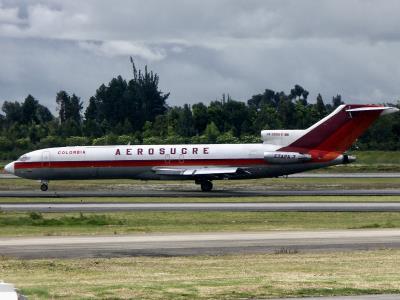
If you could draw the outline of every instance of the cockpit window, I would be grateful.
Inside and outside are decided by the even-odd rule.
[[[22,156],[18,158],[18,161],[26,161],[30,159],[30,157],[26,155],[22,155]]]

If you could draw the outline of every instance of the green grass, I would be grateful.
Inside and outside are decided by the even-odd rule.
[[[0,271],[5,281],[15,283],[29,299],[162,299],[249,299],[258,298],[352,295],[388,293],[400,293],[400,250],[377,250],[370,251],[274,254],[173,257],[149,257],[81,259],[67,259],[21,260],[0,258]]]
[[[356,156],[357,158],[357,163],[366,165],[368,164],[372,165],[381,164],[400,164],[400,151],[356,151],[351,154]]]
[[[111,218],[106,215],[91,214],[85,215],[81,213],[78,215],[47,215],[45,218],[42,213],[33,212],[26,214],[20,214],[10,215],[0,214],[0,226],[37,226],[44,227],[77,226],[94,226],[117,225],[121,225],[125,222],[122,220],[117,221]]]
[[[41,214],[35,213],[0,213],[0,236],[41,236],[64,235],[102,235],[171,232],[209,232],[224,231],[228,232],[239,231],[297,230],[346,229],[379,228],[400,228],[400,212],[385,212],[379,213],[367,212],[363,213],[343,212],[328,212],[324,213],[316,212],[123,212],[106,214],[86,213],[82,214],[76,213],[45,213]]]

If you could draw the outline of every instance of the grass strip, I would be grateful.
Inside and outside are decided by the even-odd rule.
[[[14,283],[30,299],[176,299],[246,299],[280,297],[351,295],[389,293],[400,293],[400,250],[378,250],[370,251],[305,253],[209,256],[179,257],[143,257],[100,259],[69,259],[21,260],[0,258],[0,272],[4,280]]]
[[[400,228],[400,212],[365,212],[361,213],[349,212],[223,212],[122,212],[101,214],[95,213],[62,213],[0,213],[0,236],[42,236],[65,235],[102,235],[171,232],[180,232],[253,231],[339,229],[388,228]]]

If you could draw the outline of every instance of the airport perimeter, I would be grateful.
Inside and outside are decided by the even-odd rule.
[[[265,179],[261,180],[218,182],[214,197],[204,196],[190,183],[119,181],[81,181],[55,182],[48,195],[43,196],[33,190],[34,182],[18,179],[0,178],[0,221],[3,230],[0,239],[0,267],[3,278],[15,284],[30,299],[63,298],[111,298],[116,297],[152,299],[211,299],[272,298],[301,296],[387,294],[400,294],[400,281],[396,272],[400,258],[399,177],[394,175],[390,178],[369,177],[331,178],[327,175],[313,177]],[[155,194],[147,199],[146,194]]]

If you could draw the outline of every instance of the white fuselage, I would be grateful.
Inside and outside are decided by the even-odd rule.
[[[264,144],[204,144],[202,145],[131,145],[109,146],[85,146],[50,148],[34,151],[24,155],[7,168],[13,168],[12,173],[20,177],[45,180],[64,179],[109,178],[160,179],[193,179],[194,176],[178,176],[164,175],[154,171],[158,168],[187,168],[191,169],[200,168],[224,168],[231,167],[244,168],[246,172],[226,177],[233,179],[245,178],[274,177],[335,164],[342,163],[341,155],[328,162],[310,162],[286,164],[272,164],[266,161],[265,152],[275,152],[280,146]]]

